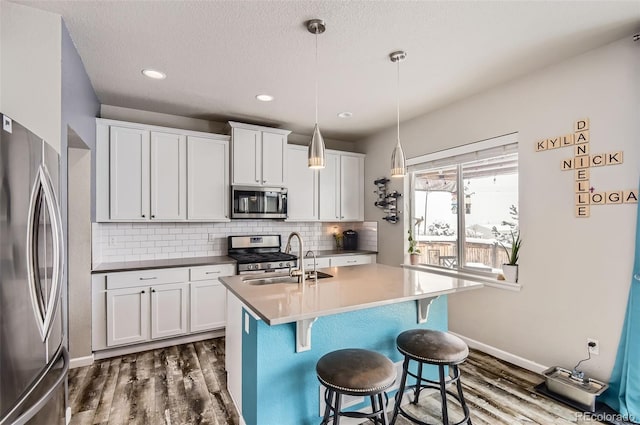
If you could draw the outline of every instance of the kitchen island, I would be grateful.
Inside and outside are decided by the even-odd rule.
[[[298,283],[264,283],[255,275],[243,275],[220,278],[228,290],[226,343],[227,355],[228,388],[241,415],[247,425],[296,425],[317,424],[320,419],[322,389],[315,375],[315,364],[322,355],[334,350],[351,347],[375,350],[387,356],[398,364],[402,359],[395,346],[395,338],[402,331],[415,328],[447,330],[447,294],[483,287],[482,283],[420,271],[375,264],[320,269],[334,277],[308,282],[303,289]],[[358,410],[368,405],[354,396],[347,404]]]

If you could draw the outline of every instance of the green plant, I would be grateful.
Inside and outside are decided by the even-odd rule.
[[[520,237],[519,231],[515,233],[510,231],[511,239],[511,247],[507,248],[501,241],[500,243],[507,255],[508,261],[509,262],[505,264],[513,265],[517,265],[519,257],[519,253],[521,246],[522,241]]]
[[[413,254],[418,254],[421,252],[420,251],[417,247],[417,241],[413,238],[411,230],[408,230],[408,243],[409,241],[408,253]]]

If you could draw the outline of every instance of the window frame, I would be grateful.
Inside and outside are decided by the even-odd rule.
[[[409,201],[409,213],[405,222],[405,235],[407,230],[412,229],[415,211],[415,174],[420,171],[431,170],[448,166],[456,168],[456,183],[459,188],[464,187],[463,164],[475,161],[508,154],[518,154],[518,133],[514,132],[484,140],[408,159],[407,161]],[[459,273],[486,278],[495,278],[501,273],[482,271],[465,267],[465,249],[466,237],[464,196],[457,196],[457,224],[456,245],[457,265],[451,268],[433,264],[421,264],[417,267],[427,268],[446,273]],[[519,179],[519,164],[518,166],[518,181]],[[405,240],[405,251],[407,246]]]

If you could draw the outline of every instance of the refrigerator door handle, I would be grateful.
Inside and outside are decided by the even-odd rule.
[[[16,404],[12,410],[7,413],[4,418],[0,418],[0,425],[24,425],[40,411],[48,402],[52,397],[58,388],[64,381],[67,376],[69,368],[69,358],[67,350],[64,346],[60,346],[57,353],[44,371],[40,374],[31,387],[24,395],[20,401]],[[63,364],[55,381],[51,383],[39,400],[34,403],[25,410],[18,418],[11,420],[14,414],[19,410],[23,408],[24,401],[29,397],[47,375],[52,371],[53,367],[61,358],[63,359]]]
[[[63,274],[64,250],[62,224],[59,206],[48,171],[45,165],[41,164],[38,170],[31,194],[30,200],[27,235],[27,261],[29,288],[33,310],[41,337],[44,343],[50,334],[61,290]],[[36,229],[44,207],[48,210],[51,222],[52,248],[52,284],[47,299],[42,299],[43,295],[36,289],[40,284],[40,277],[38,259],[38,235]]]

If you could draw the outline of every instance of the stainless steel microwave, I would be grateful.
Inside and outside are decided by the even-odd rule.
[[[287,188],[277,187],[232,186],[232,213],[231,217],[234,219],[283,219],[287,218]]]

